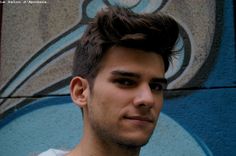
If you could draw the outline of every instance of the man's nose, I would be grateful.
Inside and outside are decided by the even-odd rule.
[[[135,97],[133,102],[135,106],[141,106],[152,107],[154,104],[155,103],[154,96],[150,87],[148,86],[150,85],[143,85],[141,86],[140,86]]]

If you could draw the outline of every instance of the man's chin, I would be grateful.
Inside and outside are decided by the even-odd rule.
[[[150,138],[146,139],[140,139],[136,138],[134,139],[125,139],[119,140],[118,144],[124,146],[126,146],[128,148],[140,148],[148,143],[149,139]]]

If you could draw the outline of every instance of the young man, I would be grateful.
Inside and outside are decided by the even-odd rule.
[[[170,17],[159,13],[151,14],[137,14],[127,9],[119,7],[110,7],[98,13],[94,20],[89,24],[87,30],[81,39],[75,55],[74,66],[74,76],[70,84],[70,91],[73,102],[81,108],[83,115],[83,124],[84,122],[83,136],[80,143],[70,152],[54,151],[61,155],[74,156],[138,156],[140,152],[141,147],[147,143],[152,134],[157,122],[163,103],[163,89],[165,89],[167,83],[164,74],[168,68],[171,57],[174,53],[173,48],[178,37],[179,32],[177,23]]]

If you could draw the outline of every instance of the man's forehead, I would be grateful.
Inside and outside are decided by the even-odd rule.
[[[103,58],[102,62],[106,62],[113,61],[111,62],[119,61],[123,62],[128,61],[139,61],[140,64],[144,63],[149,63],[158,64],[163,63],[164,65],[164,61],[161,55],[155,52],[150,51],[146,51],[139,49],[123,47],[113,47],[109,49],[108,50],[105,54]],[[145,62],[145,60],[149,60],[147,61]]]
[[[110,72],[122,74],[128,74],[133,73],[131,74],[137,73],[136,78],[138,76],[137,74],[142,75],[144,71],[152,73],[155,77],[156,72],[157,74],[156,76],[160,77],[164,76],[164,64],[163,60],[161,56],[153,52],[148,52],[136,49],[121,47],[114,47],[110,49],[109,49],[103,58],[100,65],[100,71],[104,70],[108,70]],[[112,72],[114,71],[120,71],[118,72]]]
[[[159,53],[154,51],[147,51],[140,49],[128,47],[120,46],[113,46],[109,48],[106,53],[105,56],[113,56],[111,55],[117,56],[121,55],[130,56],[152,56],[153,59],[155,59],[154,56],[157,57],[161,57],[159,58],[163,59]]]

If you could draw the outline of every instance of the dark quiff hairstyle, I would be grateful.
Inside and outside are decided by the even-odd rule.
[[[165,71],[168,69],[171,57],[174,53],[173,47],[174,47],[178,37],[179,31],[178,25],[175,20],[168,16],[160,13],[151,13],[137,14],[128,9],[121,7],[116,6],[114,7],[109,7],[97,13],[97,14],[93,21],[89,23],[87,29],[82,37],[78,46],[75,55],[74,60],[73,77],[78,75],[89,80],[93,80],[96,76],[99,70],[99,66],[103,57],[106,53],[108,49],[114,46],[121,46],[129,48],[133,48],[143,50],[149,52],[154,52],[162,56],[164,61]]]

